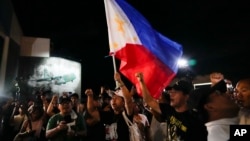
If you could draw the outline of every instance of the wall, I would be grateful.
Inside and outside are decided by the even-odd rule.
[[[18,59],[20,52],[20,43],[22,35],[23,34],[13,9],[13,7],[10,0],[0,0],[0,41],[0,58],[1,56],[0,63],[0,67],[1,65],[0,72],[0,95],[9,95],[10,90],[12,89],[13,83],[12,83],[15,79],[17,75],[18,65]]]

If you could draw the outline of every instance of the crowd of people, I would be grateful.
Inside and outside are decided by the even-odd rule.
[[[140,97],[133,85],[130,90],[122,80],[120,75],[117,71],[114,75],[114,80],[118,87],[114,90],[101,86],[100,93],[96,94],[92,88],[84,90],[84,94],[87,100],[81,100],[81,94],[67,92],[60,94],[54,94],[50,98],[42,91],[38,93],[35,99],[24,103],[10,99],[3,102],[0,106],[0,117],[1,121],[0,130],[0,139],[6,141],[131,141],[129,128],[126,118],[136,124],[139,130],[139,141],[225,141],[229,140],[230,135],[230,125],[250,125],[250,78],[241,79],[236,84],[234,88],[230,87],[232,82],[224,78],[223,74],[219,72],[214,72],[210,74],[211,86],[200,87],[195,89],[191,81],[182,79],[172,85],[165,88],[158,99],[153,98],[149,91],[144,81],[143,73],[137,72],[134,76],[138,81],[142,94]]]

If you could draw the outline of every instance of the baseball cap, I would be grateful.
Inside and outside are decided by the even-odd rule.
[[[204,110],[204,106],[207,102],[207,100],[210,95],[211,94],[217,91],[218,93],[223,94],[227,91],[226,82],[223,80],[221,80],[212,87],[201,87],[196,89],[191,92],[189,98],[187,102],[188,106],[191,110],[198,111],[198,112]]]
[[[71,102],[71,100],[69,96],[63,95],[64,96],[60,96],[58,102],[60,104],[66,102]]]
[[[79,99],[79,95],[76,93],[74,93],[68,96],[71,98],[72,97],[77,97],[75,98]]]
[[[107,94],[111,97],[113,97],[115,95],[123,98],[123,94],[122,90],[118,89],[114,91],[111,91]]]
[[[178,81],[173,85],[168,88],[171,89],[182,91],[184,94],[189,94],[194,88],[192,83],[190,81],[184,80],[180,80]]]

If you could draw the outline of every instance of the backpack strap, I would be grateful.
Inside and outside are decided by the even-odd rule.
[[[125,121],[128,126],[131,126],[133,124],[129,119],[126,114],[124,110],[122,113],[122,114]]]

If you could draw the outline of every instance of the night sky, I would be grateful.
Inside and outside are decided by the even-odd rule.
[[[156,30],[171,39],[183,45],[184,55],[187,59],[194,59],[198,62],[195,66],[191,66],[190,70],[194,76],[207,74],[213,71],[219,71],[225,74],[225,76],[235,82],[241,78],[249,76],[250,68],[249,54],[250,36],[250,7],[245,0],[239,0],[235,1],[229,0],[196,0],[192,1],[172,0],[126,0],[133,6],[147,19]],[[103,84],[114,85],[113,78],[113,66],[111,57],[106,57],[109,53],[108,36],[104,5],[104,0],[86,0],[82,1],[78,0],[65,1],[53,0],[12,0],[20,24],[25,36],[51,38],[51,56],[57,56],[77,61],[82,64],[82,81],[83,89],[90,87],[98,87]]]

